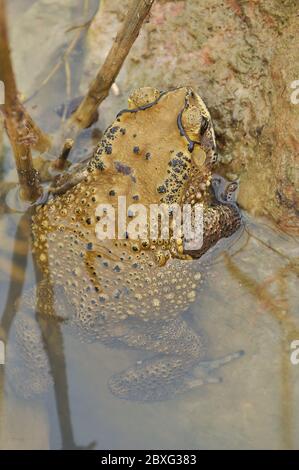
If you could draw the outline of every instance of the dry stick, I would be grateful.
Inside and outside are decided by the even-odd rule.
[[[91,84],[88,92],[77,110],[70,118],[70,125],[82,129],[88,127],[91,123],[92,119],[96,112],[98,107],[101,103],[108,95],[109,91],[117,76],[132,46],[137,38],[142,25],[145,19],[148,15],[153,4],[153,0],[132,0],[131,5],[126,16],[124,23],[117,35],[105,61],[98,73],[95,79]]]
[[[7,30],[5,0],[0,0],[0,80],[4,83],[5,89],[5,104],[0,107],[3,112],[4,116],[6,130],[11,143],[15,159],[21,190],[21,197],[26,200],[33,201],[37,199],[41,193],[41,189],[37,173],[33,166],[31,148],[44,152],[50,145],[49,138],[38,128],[21,103],[18,97],[18,93],[12,64],[10,54],[8,36]]]
[[[64,137],[68,138],[70,137],[74,139],[81,130],[88,127],[92,123],[98,107],[108,95],[109,91],[117,76],[128,54],[138,35],[144,21],[148,15],[153,4],[154,0],[132,0],[131,4],[121,29],[118,33],[105,61],[94,80],[90,85],[88,92],[78,108],[65,124],[64,133]]]

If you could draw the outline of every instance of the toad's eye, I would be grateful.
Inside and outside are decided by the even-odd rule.
[[[200,131],[200,134],[202,137],[208,128],[209,124],[209,119],[204,116],[202,116]]]

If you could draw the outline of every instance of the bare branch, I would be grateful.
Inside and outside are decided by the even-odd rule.
[[[93,82],[91,83],[87,94],[76,111],[69,119],[66,123],[64,136],[75,138],[81,129],[88,127],[92,122],[98,107],[108,95],[109,91],[117,76],[128,54],[138,35],[144,21],[148,15],[153,4],[154,0],[132,0],[131,4],[123,24],[115,39],[106,59]]]

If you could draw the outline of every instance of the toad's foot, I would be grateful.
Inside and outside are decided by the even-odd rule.
[[[120,398],[145,402],[165,400],[173,397],[179,394],[206,384],[215,383],[220,383],[222,379],[211,375],[211,371],[219,368],[244,355],[244,351],[239,351],[212,361],[199,362],[193,365],[192,373],[190,371],[190,360],[184,360],[183,358],[171,356],[158,357],[143,361],[139,361],[136,365],[119,374],[114,375],[109,382],[109,386],[112,393]]]
[[[228,364],[232,361],[241,357],[246,353],[242,350],[229,354],[221,358],[209,361],[202,361],[194,368],[192,373],[193,377],[186,379],[186,389],[190,389],[195,388],[202,385],[212,383],[218,383],[222,382],[222,378],[212,375],[211,372],[218,369],[224,365]]]

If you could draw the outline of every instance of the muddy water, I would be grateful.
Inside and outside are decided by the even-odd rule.
[[[26,400],[16,396],[7,378],[8,363],[0,368],[0,448],[25,448],[54,449],[87,446],[103,449],[134,448],[197,448],[201,449],[224,448],[299,448],[298,408],[299,386],[299,366],[292,365],[290,359],[292,339],[299,339],[298,240],[279,231],[266,220],[253,218],[244,213],[245,229],[234,245],[217,249],[213,256],[200,261],[208,266],[208,275],[189,314],[194,327],[206,337],[209,358],[220,357],[243,348],[245,355],[216,373],[224,379],[221,383],[207,385],[169,401],[147,404],[124,401],[111,396],[106,383],[112,374],[123,370],[141,357],[142,352],[123,349],[110,349],[101,344],[83,344],[73,337],[57,331],[57,346],[63,351],[64,361],[57,364],[53,371],[55,384],[42,399]],[[27,98],[38,92],[28,103],[28,107],[49,131],[55,131],[59,126],[60,118],[56,111],[56,105],[61,105],[67,93],[75,98],[81,70],[80,55],[84,53],[84,44],[80,37],[69,59],[71,66],[71,88],[64,67],[59,67],[52,77],[48,78],[72,37],[65,34],[67,27],[82,23],[82,1],[76,11],[75,2],[18,1],[11,1],[10,18],[14,57],[20,87]],[[8,345],[13,339],[15,317],[23,313],[18,309],[18,299],[36,282],[30,244],[30,228],[27,214],[8,208],[3,197],[0,208],[0,262],[1,336]],[[31,20],[39,28],[41,51],[29,62],[18,36],[28,30]],[[7,141],[3,151],[1,193],[6,192],[7,183],[16,180]],[[44,36],[44,25],[55,21],[57,30],[55,45]],[[113,99],[114,113],[123,106],[124,96]],[[87,2],[85,15],[91,15],[96,2]],[[87,134],[82,146],[91,147],[91,136]],[[57,9],[63,6],[63,14],[57,15]],[[29,67],[39,73],[28,74]],[[39,33],[31,27],[33,35]],[[80,157],[74,153],[73,160]]]

